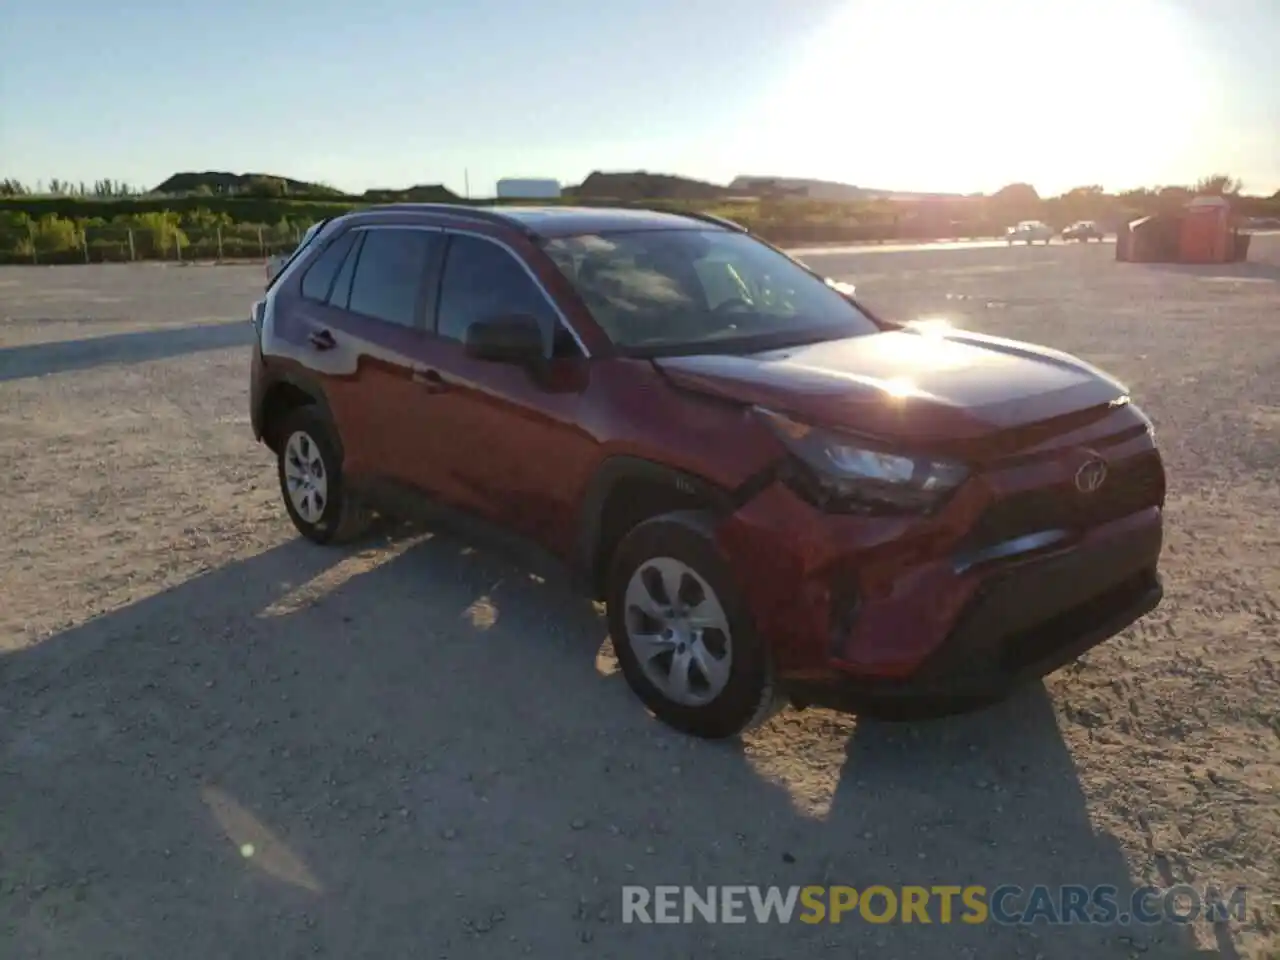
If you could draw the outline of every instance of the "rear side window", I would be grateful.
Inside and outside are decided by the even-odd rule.
[[[338,238],[319,254],[303,275],[301,287],[302,296],[307,299],[320,302],[327,300],[335,278],[354,244],[357,235],[353,232],[348,232]]]
[[[441,337],[462,341],[471,322],[502,315],[524,314],[537,318],[542,326],[545,342],[549,345],[557,324],[557,319],[544,294],[522,265],[508,251],[493,243],[473,236],[458,234],[451,238],[445,262],[440,292],[437,331]]]
[[[437,232],[395,228],[379,228],[366,231],[355,265],[350,291],[349,310],[390,323],[410,327],[416,325],[418,300],[429,265],[438,254],[444,236]]]

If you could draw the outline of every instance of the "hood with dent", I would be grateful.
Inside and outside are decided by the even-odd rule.
[[[1015,341],[953,330],[939,333],[904,329],[748,355],[701,355],[657,359],[655,363],[672,382],[684,388],[763,407],[823,426],[847,429],[863,435],[920,444],[965,442],[1109,404],[1126,393],[1124,386],[1085,362],[1060,352]]]

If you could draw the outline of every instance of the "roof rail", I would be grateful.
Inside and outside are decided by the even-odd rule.
[[[700,211],[666,211],[688,218],[714,224],[735,232],[744,233],[749,233],[749,229],[732,220]]]
[[[703,212],[671,209],[666,207],[650,205],[653,201],[625,201],[591,198],[573,198],[574,205],[588,208],[619,209],[630,209],[683,217],[717,225],[735,232],[750,233],[748,228],[732,220]]]
[[[367,208],[367,212],[398,212],[427,212],[484,222],[513,228],[531,237],[537,236],[527,225],[494,209],[458,204],[431,202],[402,202],[398,203],[375,204]]]

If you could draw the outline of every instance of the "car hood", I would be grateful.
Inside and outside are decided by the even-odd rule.
[[[1062,421],[1064,431],[1074,428],[1075,414],[1107,408],[1127,393],[1124,386],[1096,368],[1061,352],[1024,343],[946,328],[945,332],[910,328],[747,355],[700,355],[657,359],[654,363],[675,384],[686,389],[759,406],[818,425],[846,429],[865,436],[948,450],[1045,421]]]

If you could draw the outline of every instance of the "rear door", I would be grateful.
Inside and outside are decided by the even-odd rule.
[[[273,279],[264,307],[274,301],[271,323],[264,316],[265,311],[254,311],[260,328],[263,353],[281,358],[298,367],[307,380],[317,381],[342,436],[345,457],[357,463],[366,458],[362,448],[363,438],[351,429],[352,417],[350,404],[354,395],[347,382],[358,367],[359,356],[354,337],[334,335],[344,329],[343,311],[332,301],[335,282],[341,272],[348,276],[362,235],[348,229],[320,239],[320,248],[308,262],[297,260]]]
[[[429,415],[431,393],[420,384],[414,356],[433,311],[444,236],[434,228],[380,225],[353,228],[344,258],[336,270],[320,270],[309,293],[310,270],[302,279],[303,299],[309,302],[307,340],[313,351],[312,365],[326,369],[326,390],[344,447],[344,469],[351,478],[412,479],[407,467],[416,422]],[[317,270],[324,258],[323,254],[310,269]]]

